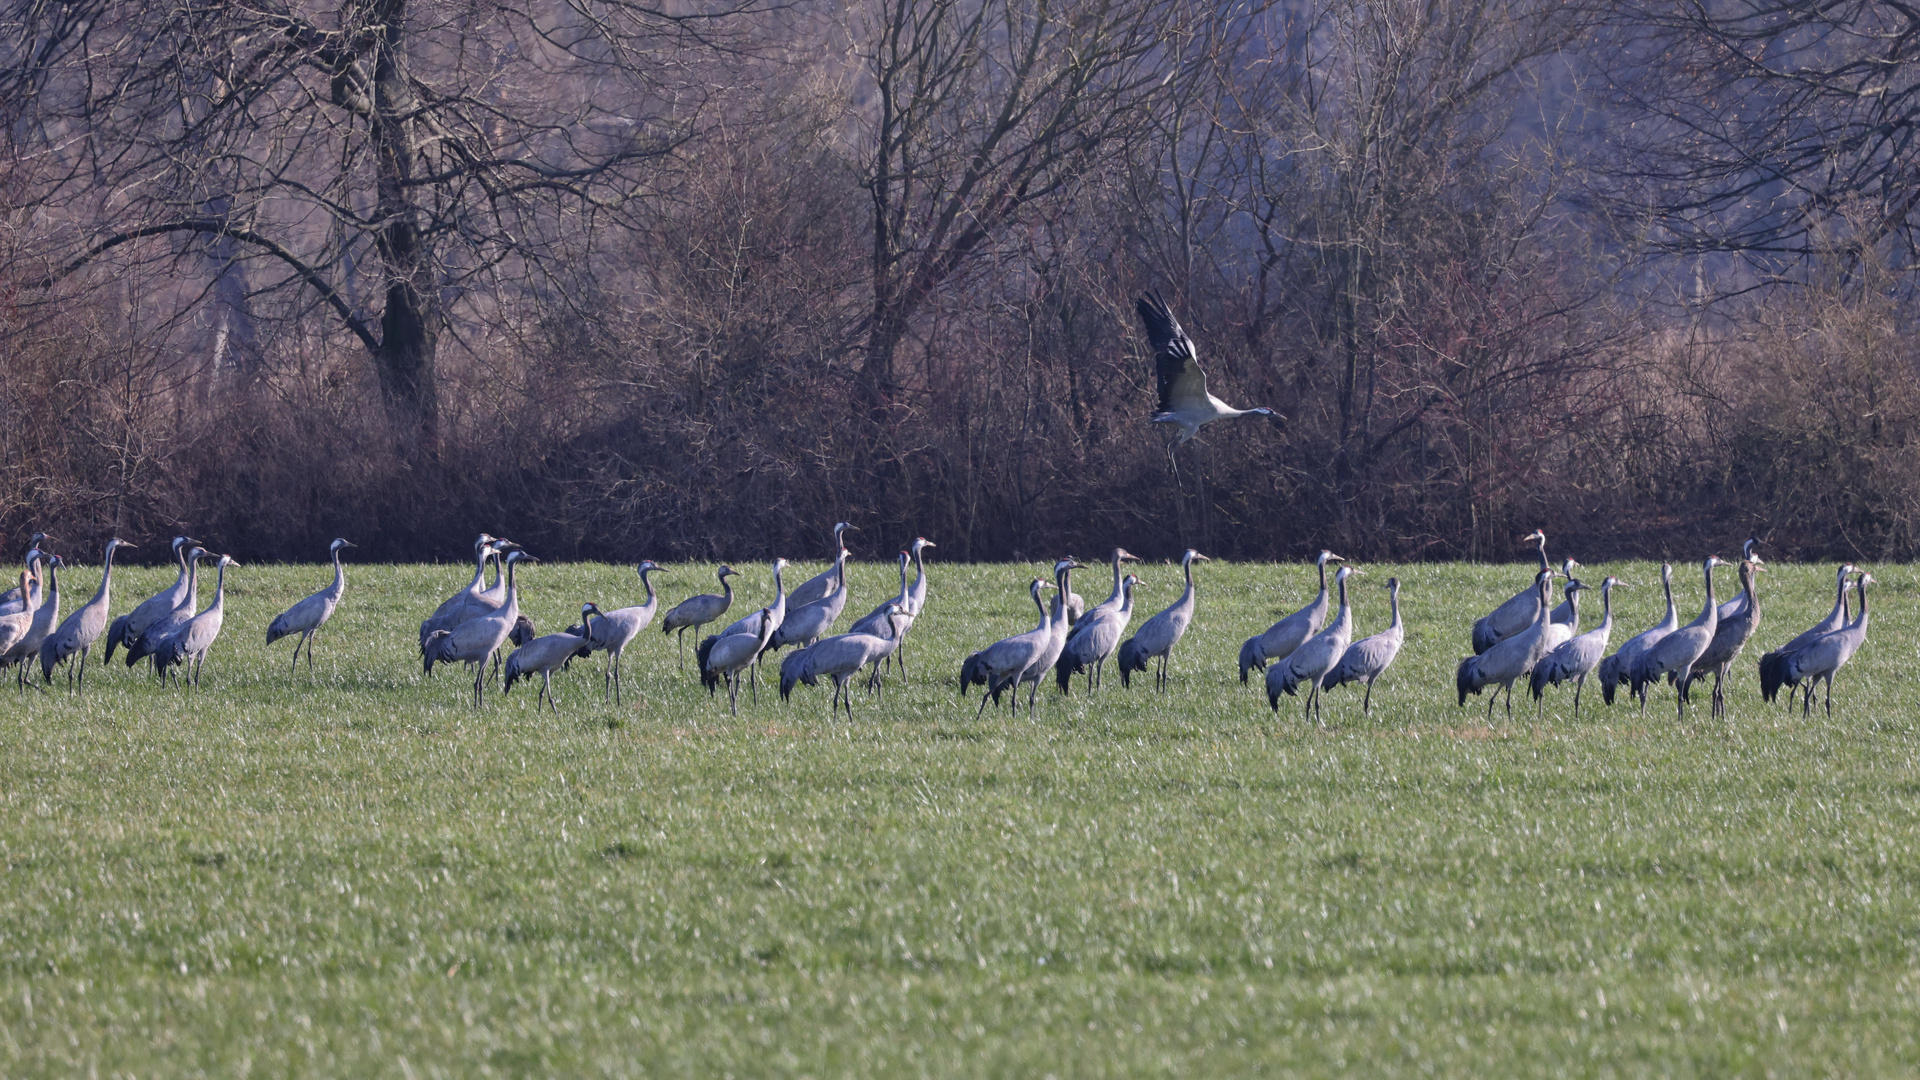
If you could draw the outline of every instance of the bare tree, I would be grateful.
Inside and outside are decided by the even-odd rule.
[[[1171,73],[1183,8],[1162,0],[878,0],[857,38],[873,84],[866,135],[864,184],[872,204],[871,309],[865,332],[860,393],[876,414],[894,403],[899,387],[895,353],[928,299],[1043,203],[1058,199],[1125,138],[1141,130],[1156,95]]]
[[[469,0],[271,0],[263,4],[130,5],[98,0],[53,5],[29,1],[11,7],[5,24],[7,81],[18,113],[15,148],[25,182],[12,199],[35,210],[42,287],[54,284],[107,256],[168,261],[184,277],[227,284],[214,292],[228,303],[277,303],[288,314],[320,307],[366,351],[395,415],[431,440],[438,412],[435,360],[441,338],[461,317],[482,321],[519,296],[554,288],[564,256],[588,250],[595,226],[649,191],[660,157],[685,137],[701,96],[687,77],[701,50],[744,7],[725,1],[670,10],[613,0],[520,5]]]

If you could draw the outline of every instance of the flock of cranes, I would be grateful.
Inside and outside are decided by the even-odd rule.
[[[680,637],[680,666],[685,667],[684,634],[695,632],[694,664],[711,694],[724,685],[734,714],[743,688],[757,701],[759,665],[773,655],[783,701],[799,686],[832,682],[830,708],[851,718],[855,677],[877,695],[890,668],[907,679],[904,644],[929,599],[926,552],[937,545],[921,536],[897,555],[900,591],[836,634],[849,603],[847,522],[834,527],[830,569],[787,591],[785,558],[771,562],[772,601],[708,636],[699,633],[732,612],[738,569],[722,565],[716,573],[721,592],[690,596],[656,618],[663,601],[653,576],[669,572],[648,559],[635,567],[645,598],[640,603],[608,610],[592,600],[581,605],[579,624],[541,636],[519,606],[519,568],[538,561],[514,542],[482,533],[474,543],[474,577],[419,624],[419,652],[425,673],[457,660],[473,671],[472,701],[482,705],[491,672],[501,674],[501,692],[539,676],[536,702],[558,711],[551,678],[575,660],[604,652],[603,698],[621,703],[623,654],[650,625]],[[1594,676],[1608,705],[1625,685],[1643,712],[1662,682],[1674,687],[1676,714],[1683,717],[1695,685],[1712,676],[1711,711],[1722,717],[1732,666],[1761,627],[1757,579],[1767,568],[1751,538],[1738,560],[1739,593],[1722,602],[1716,589],[1717,555],[1702,560],[1702,604],[1697,618],[1681,625],[1672,564],[1663,564],[1664,617],[1613,650],[1614,592],[1631,586],[1610,575],[1599,582],[1600,621],[1583,633],[1579,624],[1594,588],[1576,576],[1582,563],[1547,559],[1545,535],[1537,531],[1521,540],[1537,545],[1539,564],[1530,585],[1474,623],[1468,636],[1475,653],[1460,661],[1454,678],[1459,701],[1488,692],[1487,719],[1503,695],[1510,719],[1514,683],[1522,683],[1544,712],[1546,690],[1571,682],[1576,719],[1587,677]],[[68,564],[36,533],[15,587],[0,596],[0,670],[12,665],[22,686],[36,661],[43,684],[64,664],[74,687],[83,689],[89,652],[104,638],[107,661],[124,649],[127,667],[151,658],[156,677],[199,685],[202,668],[223,627],[226,571],[241,564],[182,535],[173,540],[176,580],[116,618],[111,615],[115,555],[132,544],[115,537],[106,543],[99,586],[91,598],[61,619],[60,575]],[[1156,690],[1168,690],[1173,653],[1196,617],[1196,566],[1209,558],[1189,548],[1179,560],[1184,587],[1177,599],[1129,633],[1142,578],[1126,569],[1139,558],[1118,546],[1110,552],[1111,593],[1092,607],[1073,591],[1072,574],[1088,565],[1066,557],[1028,584],[1038,623],[969,654],[960,668],[959,693],[982,686],[977,716],[991,703],[1017,709],[1022,690],[1031,716],[1049,672],[1063,695],[1080,675],[1086,693],[1101,691],[1106,663],[1113,659],[1125,689],[1134,673],[1152,672]],[[1268,706],[1277,713],[1282,695],[1302,697],[1302,718],[1323,719],[1323,693],[1349,683],[1363,685],[1362,712],[1370,712],[1373,684],[1393,665],[1406,639],[1398,578],[1386,581],[1391,618],[1385,629],[1356,641],[1352,588],[1362,571],[1329,550],[1314,560],[1320,588],[1310,602],[1244,642],[1238,653],[1241,682],[1263,669]],[[1826,618],[1758,660],[1762,695],[1770,703],[1784,686],[1808,714],[1820,685],[1831,716],[1833,678],[1866,641],[1872,576],[1847,563],[1836,572],[1834,606]],[[339,607],[345,591],[344,538],[330,544],[333,581],[271,620],[265,641],[294,637],[293,673],[303,647],[312,671],[313,638]],[[197,603],[203,570],[215,571],[214,596],[204,609]]]
[[[1455,681],[1460,706],[1470,694],[1488,693],[1488,720],[1502,693],[1511,718],[1513,684],[1523,681],[1543,710],[1545,689],[1572,681],[1576,718],[1587,676],[1594,675],[1609,706],[1624,684],[1644,709],[1662,680],[1672,685],[1683,717],[1693,684],[1712,674],[1712,712],[1723,716],[1730,668],[1760,627],[1761,607],[1754,580],[1766,567],[1749,539],[1739,561],[1740,593],[1721,603],[1714,592],[1718,556],[1703,560],[1704,601],[1699,617],[1680,626],[1670,564],[1662,568],[1666,616],[1610,653],[1614,590],[1629,587],[1612,576],[1601,580],[1599,626],[1579,632],[1584,583],[1574,558],[1553,566],[1538,529],[1520,541],[1536,545],[1539,566],[1531,583],[1471,626],[1472,655],[1459,661]],[[743,681],[755,701],[761,659],[791,649],[779,662],[779,691],[786,700],[798,685],[834,684],[830,708],[852,717],[851,681],[865,668],[867,690],[879,693],[885,668],[907,679],[905,641],[929,600],[923,536],[899,553],[900,591],[840,633],[832,632],[849,602],[845,533],[855,527],[844,521],[833,526],[830,569],[786,591],[784,558],[772,562],[773,601],[703,639],[699,632],[731,611],[739,570],[718,568],[720,593],[690,596],[657,620],[662,633],[674,634],[684,669],[687,631],[696,633],[695,663],[710,694],[724,683],[735,714]],[[83,688],[88,653],[105,636],[105,660],[124,648],[129,668],[150,656],[156,677],[199,684],[202,665],[223,628],[226,571],[240,563],[183,535],[173,540],[176,582],[117,618],[109,617],[115,553],[131,545],[117,538],[107,541],[97,593],[62,621],[59,578],[65,562],[35,533],[16,587],[0,595],[0,670],[14,665],[22,687],[36,657],[45,683],[63,663],[75,688]],[[1068,557],[1028,585],[1039,623],[967,655],[960,672],[959,693],[983,686],[978,716],[990,702],[1016,708],[1024,688],[1030,716],[1049,671],[1064,695],[1079,674],[1088,693],[1101,689],[1107,659],[1114,659],[1124,688],[1151,668],[1157,690],[1167,691],[1172,654],[1194,620],[1197,601],[1194,564],[1209,559],[1191,548],[1181,557],[1184,591],[1127,637],[1141,578],[1123,570],[1138,557],[1115,547],[1110,596],[1090,608],[1071,588],[1071,574],[1087,566]],[[473,579],[438,606],[418,628],[424,673],[457,660],[474,671],[473,704],[482,705],[490,671],[504,670],[502,692],[539,675],[537,701],[557,711],[551,677],[576,659],[604,652],[603,698],[623,701],[622,655],[654,620],[661,600],[651,575],[668,573],[650,560],[637,564],[645,601],[612,610],[584,602],[579,624],[540,637],[520,609],[516,570],[537,560],[514,542],[482,533],[475,542]],[[1355,642],[1350,581],[1362,571],[1324,549],[1316,561],[1320,589],[1311,602],[1244,642],[1239,653],[1240,680],[1264,670],[1268,704],[1277,714],[1281,696],[1303,696],[1302,717],[1321,718],[1324,692],[1349,683],[1364,684],[1363,712],[1370,712],[1373,685],[1394,663],[1405,640],[1398,578],[1386,581],[1392,618],[1385,629]],[[1870,576],[1847,564],[1838,570],[1835,605],[1828,618],[1759,660],[1763,697],[1772,702],[1783,685],[1802,695],[1803,714],[1823,682],[1830,716],[1833,679],[1866,639]],[[1163,299],[1149,294],[1135,305],[1154,353],[1158,405],[1148,420],[1178,429],[1169,452],[1218,419],[1275,414],[1268,408],[1237,409],[1209,393],[1194,345]],[[293,673],[304,646],[311,673],[313,638],[340,606],[346,583],[340,552],[353,544],[338,538],[329,546],[334,580],[272,620],[265,641],[295,636]],[[217,574],[213,601],[197,607],[202,563]],[[1332,577],[1339,603],[1329,621],[1328,563],[1343,563]],[[1565,579],[1561,603],[1552,604],[1555,578]],[[1858,616],[1849,614],[1849,592],[1859,594]]]

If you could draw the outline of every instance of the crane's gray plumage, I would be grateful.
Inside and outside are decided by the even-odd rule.
[[[1134,562],[1142,561],[1138,557],[1122,548],[1115,547],[1110,560],[1112,569],[1112,589],[1108,598],[1082,613],[1082,618],[1103,611],[1117,610],[1121,606],[1123,598],[1123,585],[1122,564],[1129,561]],[[1078,629],[1077,623],[1074,628],[1076,633]]]
[[[1243,409],[1234,408],[1208,392],[1205,373],[1198,361],[1194,345],[1163,300],[1155,293],[1138,299],[1136,307],[1155,355],[1157,408],[1150,416],[1150,422],[1174,424],[1180,429],[1174,447],[1196,436],[1200,427],[1217,420],[1247,415],[1274,416],[1273,409],[1262,407]]]
[[[303,599],[275,618],[267,628],[266,642],[269,646],[281,638],[295,634],[300,634],[293,651],[293,671],[297,673],[297,664],[302,644],[306,645],[310,674],[312,669],[311,641],[318,630],[328,621],[344,595],[345,579],[340,553],[343,548],[357,546],[342,538],[336,538],[330,545],[330,556],[334,570],[333,582]]]
[[[421,651],[424,659],[427,640],[436,632],[453,630],[470,619],[497,611],[504,601],[504,593],[497,595],[486,585],[485,577],[487,566],[494,556],[515,547],[511,542],[482,533],[474,543],[475,573],[469,585],[442,602],[420,626],[419,637]]]
[[[1747,590],[1743,588],[1736,596],[1720,604],[1719,617],[1722,622],[1736,617],[1748,602]],[[1751,537],[1743,543],[1741,563],[1751,563],[1757,567],[1764,567],[1764,560],[1753,554],[1752,549],[1762,542],[1756,537]]]
[[[557,714],[557,699],[551,690],[551,675],[590,641],[585,635],[563,632],[538,637],[515,649],[505,661],[503,694],[509,692],[518,679],[531,679],[536,672],[542,678],[542,686],[536,698],[536,711],[542,700]]]
[[[658,597],[649,575],[655,572],[667,573],[651,560],[644,560],[635,567],[646,591],[646,600],[641,604],[604,612],[593,604],[583,606],[583,624],[586,631],[584,650],[609,652],[609,661],[603,676],[603,699],[610,696],[616,704],[621,704],[621,659],[625,648],[651,623],[658,608]]]
[[[1763,655],[1760,660],[1760,668],[1763,698],[1770,703],[1774,701],[1777,690],[1784,681],[1784,662],[1786,657],[1837,630],[1847,625],[1846,594],[1854,585],[1848,578],[1858,570],[1853,564],[1848,563],[1840,566],[1836,576],[1836,599],[1829,615],[1779,648]],[[1793,691],[1789,691],[1791,706]]]
[[[1311,714],[1317,721],[1321,715],[1322,680],[1332,671],[1344,655],[1351,641],[1352,612],[1347,583],[1348,579],[1359,571],[1350,566],[1342,566],[1334,576],[1339,598],[1338,610],[1331,624],[1301,644],[1294,652],[1267,671],[1265,679],[1270,707],[1277,715],[1279,695],[1295,696],[1299,685],[1307,685],[1308,691],[1303,707],[1303,719]]]
[[[679,666],[684,668],[684,634],[689,629],[696,631],[723,616],[730,607],[733,600],[733,590],[728,578],[739,574],[732,567],[723,565],[715,572],[724,594],[702,594],[691,597],[672,608],[661,618],[662,633],[675,633],[679,643],[680,658]]]
[[[1779,662],[1775,677],[1788,685],[1797,686],[1804,681],[1803,716],[1810,714],[1811,700],[1818,683],[1824,680],[1826,685],[1825,706],[1827,716],[1831,718],[1831,695],[1833,676],[1864,643],[1869,623],[1868,586],[1876,582],[1869,573],[1862,572],[1857,583],[1861,609],[1853,621],[1785,655]]]
[[[879,662],[890,664],[898,660],[904,683],[907,675],[904,652],[900,648],[913,625],[911,586],[908,580],[908,568],[913,558],[911,551],[900,551],[898,557],[901,591],[896,598],[886,601],[851,625],[847,633],[864,633],[895,639],[895,647],[887,652]],[[898,616],[890,618],[890,609],[898,606]],[[870,686],[877,685],[877,667],[875,679],[870,681]]]
[[[1602,581],[1603,619],[1595,629],[1571,638],[1545,654],[1535,666],[1530,679],[1530,688],[1534,698],[1543,704],[1544,688],[1549,685],[1557,686],[1566,681],[1575,681],[1574,715],[1577,720],[1581,693],[1587,676],[1597,668],[1606,652],[1613,624],[1611,605],[1611,591],[1619,584],[1616,578],[1609,576]],[[1568,589],[1574,591],[1587,589],[1584,583],[1569,582]]]
[[[28,606],[22,610],[0,615],[0,653],[8,650],[23,637],[30,629],[33,617],[32,597],[29,572],[20,571],[18,588],[22,596],[26,597]]]
[[[42,604],[44,584],[50,552],[36,545],[26,552],[23,562],[30,575],[26,586],[10,589],[4,599],[0,599],[0,614],[16,614],[25,610],[29,602],[36,608]]]
[[[737,716],[737,696],[741,671],[756,662],[775,630],[774,610],[770,607],[761,609],[749,618],[755,621],[756,629],[752,634],[738,633],[711,636],[703,640],[696,649],[696,659],[700,669],[703,683],[712,694],[723,679],[729,688],[731,713]],[[775,559],[777,588],[780,570],[785,564],[785,559]]]
[[[735,622],[713,637],[722,639],[743,635],[756,636],[762,626],[761,614],[767,615],[769,639],[783,625],[792,607],[789,594],[784,591],[783,571],[790,564],[783,558],[775,558],[773,565],[773,577],[776,590],[775,600],[772,604]],[[748,676],[754,700],[757,705],[757,671],[760,657],[756,653]],[[717,683],[708,681],[703,668],[702,675],[711,692]],[[766,639],[762,639],[760,647],[764,650]],[[696,659],[698,664],[698,649]]]
[[[1211,561],[1193,549],[1186,549],[1182,561],[1185,586],[1183,593],[1174,603],[1145,622],[1136,633],[1121,644],[1117,664],[1124,688],[1130,684],[1130,671],[1147,671],[1149,659],[1160,660],[1155,686],[1164,693],[1168,679],[1168,666],[1172,649],[1181,640],[1194,614],[1196,597],[1192,566],[1193,561]]]
[[[40,658],[44,680],[50,684],[52,668],[62,662],[69,662],[69,681],[75,681],[77,667],[78,685],[83,687],[85,662],[91,647],[105,631],[109,619],[111,599],[111,585],[115,553],[120,548],[134,546],[114,536],[107,543],[103,559],[103,572],[100,584],[92,599],[73,612],[41,645]],[[69,660],[77,652],[79,656],[78,664],[73,664]]]
[[[1268,662],[1288,657],[1304,642],[1323,628],[1330,604],[1326,566],[1328,562],[1344,562],[1343,558],[1323,549],[1316,560],[1319,579],[1319,591],[1311,602],[1278,621],[1261,634],[1246,640],[1241,648],[1239,662],[1241,683],[1247,684],[1250,670],[1265,670]]]
[[[850,553],[843,547],[835,563],[837,586],[823,598],[795,608],[789,599],[789,608],[781,624],[770,638],[766,646],[767,651],[775,651],[790,645],[809,645],[830,632],[833,624],[843,612],[850,593],[845,578],[845,563]]]
[[[109,627],[103,662],[110,661],[116,649],[128,647],[156,620],[176,608],[186,593],[189,573],[185,551],[199,542],[185,536],[176,536],[172,542],[172,552],[178,565],[178,574],[175,582],[169,587],[143,601],[131,611],[113,620]]]
[[[1553,610],[1550,619],[1550,625],[1578,626],[1578,613],[1575,599],[1571,590]],[[1582,564],[1571,558],[1567,558],[1563,562],[1560,571],[1562,577],[1571,583],[1575,569],[1582,568]],[[1562,641],[1553,642],[1552,648],[1574,635],[1569,633]]]
[[[1472,646],[1476,654],[1483,654],[1495,644],[1532,626],[1537,615],[1536,606],[1541,603],[1541,595],[1536,585],[1529,585],[1474,624],[1472,635]],[[1546,537],[1543,531],[1537,530],[1521,538],[1520,542],[1537,542],[1540,566],[1540,570],[1551,573],[1552,569],[1545,552]]]
[[[474,684],[474,703],[476,708],[481,707],[488,662],[508,640],[519,618],[516,567],[521,561],[535,562],[539,561],[522,550],[515,549],[504,558],[505,599],[499,609],[466,621],[451,630],[436,630],[429,639],[423,657],[426,673],[430,676],[433,665],[460,661],[477,668]]]
[[[1565,597],[1560,607],[1567,609],[1568,615],[1563,619],[1559,617],[1559,607],[1550,617],[1548,622],[1542,629],[1542,657],[1579,634],[1579,593],[1590,588],[1582,584],[1576,586],[1569,572],[1578,565],[1572,560],[1566,560],[1569,574],[1565,588]]]
[[[1072,674],[1087,673],[1089,691],[1100,685],[1105,660],[1114,650],[1131,619],[1134,592],[1141,579],[1129,573],[1121,582],[1120,604],[1111,608],[1103,604],[1088,612],[1072,627],[1054,667],[1056,680],[1063,694],[1068,691]]]
[[[1390,596],[1391,620],[1387,629],[1350,645],[1335,668],[1321,680],[1322,689],[1330,690],[1346,683],[1365,682],[1366,691],[1363,701],[1363,715],[1370,715],[1370,695],[1373,684],[1394,662],[1405,638],[1399,598],[1400,583],[1397,577],[1391,577],[1386,584]]]
[[[201,669],[205,657],[221,631],[224,609],[224,574],[227,567],[240,565],[228,555],[221,555],[216,564],[217,574],[216,593],[208,608],[194,615],[183,625],[157,644],[153,655],[156,675],[164,680],[169,668],[191,666],[191,680],[195,688],[199,686]],[[175,683],[180,679],[176,671]]]
[[[840,571],[840,559],[844,557],[843,533],[851,529],[858,531],[855,527],[844,521],[835,524],[833,531],[833,549],[835,562],[826,570],[795,587],[788,595],[787,600],[789,612],[826,598],[839,587],[843,587],[844,579]]]
[[[1029,713],[1033,716],[1037,709],[1037,693],[1047,673],[1053,669],[1063,650],[1072,625],[1071,611],[1063,601],[1067,591],[1068,578],[1072,570],[1085,567],[1070,558],[1058,560],[1054,564],[1056,591],[1049,614],[1047,639],[1042,650],[1016,680],[1013,687],[1016,705],[1019,688],[1032,684],[1029,693]]]
[[[0,655],[0,669],[10,665],[18,665],[17,684],[24,687],[29,667],[44,641],[51,634],[59,620],[61,601],[57,572],[66,565],[59,556],[49,553],[43,563],[46,580],[34,601],[34,605],[26,633]]]
[[[1716,556],[1710,556],[1703,563],[1705,586],[1705,601],[1701,614],[1692,622],[1669,634],[1644,652],[1631,672],[1631,692],[1640,699],[1643,714],[1646,707],[1649,687],[1664,675],[1676,685],[1676,715],[1683,716],[1688,697],[1686,692],[1687,678],[1693,666],[1711,642],[1718,625],[1718,605],[1714,593],[1712,570],[1725,562]]]
[[[16,612],[22,608],[23,588],[15,585],[0,593],[0,613]],[[23,561],[29,570],[33,570],[36,559],[36,553],[40,552],[42,545],[51,539],[45,532],[34,532],[30,538]]]
[[[910,587],[908,579],[908,568],[911,562],[911,555],[907,550],[896,554],[901,587],[898,597],[884,601],[866,615],[855,621],[847,633],[884,633],[890,611],[897,605],[904,612],[910,604]]]
[[[187,552],[187,578],[184,593],[176,607],[157,618],[136,638],[129,634],[126,640],[127,652],[125,663],[130,668],[140,660],[152,655],[194,617],[197,607],[197,584],[198,562],[212,553],[196,545]]]
[[[1057,587],[1041,578],[1033,578],[1030,584],[1030,594],[1040,616],[1040,623],[1035,629],[1003,639],[968,657],[962,668],[961,690],[963,695],[969,682],[984,682],[986,686],[977,715],[983,714],[989,698],[998,706],[1004,691],[1014,690],[1013,707],[1017,709],[1017,687],[1020,677],[1050,648],[1051,612],[1041,598],[1041,592]]]
[[[816,687],[818,678],[825,676],[834,683],[834,696],[830,704],[830,713],[844,705],[848,719],[852,720],[849,680],[862,667],[879,661],[897,648],[903,633],[897,626],[889,626],[881,633],[851,632],[824,638],[788,656],[781,665],[780,692],[783,700],[787,700],[796,682]],[[896,620],[905,614],[904,608],[891,600],[885,605],[884,616]]]
[[[1742,591],[1737,599],[1720,605],[1716,629],[1707,648],[1693,664],[1687,679],[1688,685],[1705,677],[1710,670],[1714,677],[1710,711],[1717,718],[1725,715],[1725,681],[1731,665],[1757,630],[1762,614],[1756,591],[1756,575],[1765,570],[1759,559],[1748,557],[1739,563]]]
[[[1460,706],[1464,706],[1466,695],[1481,693],[1484,688],[1497,685],[1505,691],[1507,718],[1511,719],[1511,690],[1513,682],[1530,675],[1543,653],[1544,636],[1550,613],[1548,605],[1554,571],[1549,566],[1538,571],[1535,583],[1534,623],[1519,633],[1498,641],[1484,652],[1463,659],[1456,671],[1456,686]],[[1496,692],[1489,696],[1487,720],[1491,725],[1494,702],[1502,695]]]
[[[1605,703],[1611,705],[1618,687],[1629,684],[1633,668],[1648,649],[1678,628],[1679,622],[1672,587],[1672,565],[1663,562],[1661,576],[1666,605],[1664,617],[1659,623],[1630,639],[1614,654],[1601,660],[1597,673]]]

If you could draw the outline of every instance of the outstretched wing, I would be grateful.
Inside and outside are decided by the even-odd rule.
[[[1197,407],[1205,408],[1209,401],[1205,374],[1198,362],[1193,344],[1160,296],[1155,292],[1137,301],[1137,310],[1141,317],[1150,343],[1154,348],[1159,412],[1177,412]]]

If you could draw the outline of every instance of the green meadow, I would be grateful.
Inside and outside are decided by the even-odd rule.
[[[460,566],[348,566],[348,597],[296,675],[287,643],[261,644],[270,617],[329,578],[325,567],[242,566],[230,573],[226,628],[195,691],[94,659],[84,689],[0,690],[0,1075],[514,1076],[1910,1075],[1920,1067],[1920,738],[1911,570],[1878,567],[1870,641],[1837,680],[1833,717],[1762,704],[1748,651],[1723,720],[1676,712],[1664,686],[1644,715],[1622,703],[1572,716],[1570,690],[1487,717],[1483,698],[1455,706],[1452,676],[1474,618],[1528,583],[1528,566],[1368,566],[1356,584],[1357,636],[1385,626],[1387,577],[1401,576],[1409,640],[1363,717],[1357,688],[1330,693],[1323,727],[1236,679],[1238,644],[1313,594],[1311,566],[1199,564],[1200,606],[1163,697],[1144,680],[1062,698],[1049,680],[1036,715],[977,709],[953,687],[965,654],[1035,621],[1024,587],[1041,565],[952,566],[932,561],[929,607],[907,641],[911,683],[856,697],[853,723],[829,717],[826,687],[780,702],[767,677],[735,718],[677,666],[673,640],[650,628],[627,654],[625,704],[603,703],[600,656],[556,678],[557,715],[522,686],[474,711],[462,668],[421,673],[417,623],[471,574]],[[631,566],[541,564],[525,568],[523,607],[546,632],[575,620],[580,602],[637,603]],[[1797,634],[1831,606],[1832,566],[1774,566],[1762,578],[1761,647]],[[1659,617],[1657,566],[1594,565],[1640,587],[1620,593],[1618,643]],[[852,615],[898,590],[892,565],[856,564]],[[1151,564],[1135,622],[1178,597],[1178,567]],[[171,580],[171,570],[126,569],[118,578],[117,611]],[[665,603],[714,589],[710,566],[673,566]],[[769,598],[767,567],[739,563],[742,615]],[[1701,604],[1698,564],[1675,572],[1683,621]],[[66,574],[69,609],[98,583],[95,567]],[[1091,604],[1109,590],[1103,567],[1075,582]]]

